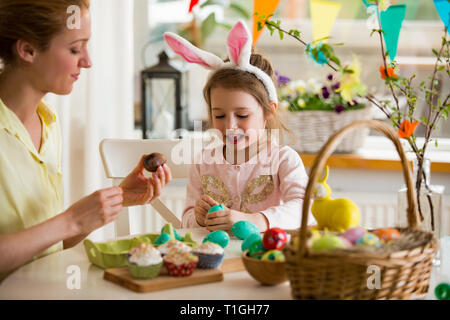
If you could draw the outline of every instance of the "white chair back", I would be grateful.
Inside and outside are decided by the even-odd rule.
[[[137,165],[142,155],[156,152],[164,154],[167,160],[167,164],[170,168],[174,179],[183,179],[188,177],[189,167],[189,161],[180,161],[182,156],[191,161],[194,159],[193,144],[195,139],[181,139],[183,140],[173,139],[106,139],[102,140],[99,147],[101,157],[107,178],[112,179],[113,185],[117,186]],[[176,228],[181,227],[181,220],[159,199],[154,199],[151,204],[154,208],[166,221],[171,223]],[[126,236],[130,234],[130,221],[128,208],[125,207],[121,213],[115,223],[115,227],[116,237]]]

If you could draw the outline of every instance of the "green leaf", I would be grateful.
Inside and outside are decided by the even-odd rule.
[[[215,17],[215,13],[211,13],[206,19],[202,21],[200,29],[201,29],[202,41],[205,41],[211,34],[214,30],[217,25]]]
[[[438,50],[432,49],[432,51],[438,58],[439,54],[437,51]]]
[[[259,31],[263,29],[263,26],[261,21],[258,21],[257,24],[257,30]]]
[[[246,19],[250,19],[250,14],[247,10],[246,8],[235,2],[234,2],[230,4],[230,9],[231,9],[237,13],[239,15]]]
[[[280,29],[278,33],[279,33],[280,40],[283,40],[284,36],[284,34]]]

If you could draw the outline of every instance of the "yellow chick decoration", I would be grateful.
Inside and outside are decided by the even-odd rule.
[[[318,225],[318,229],[321,230],[327,229],[333,232],[343,232],[351,228],[358,227],[360,220],[360,212],[358,207],[352,200],[343,198],[337,199],[330,199],[332,191],[327,182],[329,171],[329,167],[325,166],[325,171],[321,178],[319,179],[317,187],[314,191],[315,199],[312,206],[312,213],[316,220]]]

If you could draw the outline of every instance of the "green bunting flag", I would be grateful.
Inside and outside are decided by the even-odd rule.
[[[384,32],[384,37],[386,48],[388,52],[391,62],[395,59],[397,53],[398,41],[401,28],[405,15],[406,9],[406,5],[391,5],[387,10],[380,12],[381,27]]]
[[[439,15],[445,26],[447,30],[448,30],[450,22],[450,1],[448,0],[434,0],[434,3]]]

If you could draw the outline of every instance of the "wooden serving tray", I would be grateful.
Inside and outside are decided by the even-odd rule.
[[[113,282],[136,292],[140,293],[158,291],[168,289],[214,282],[223,281],[223,272],[219,269],[195,269],[192,275],[185,277],[171,277],[163,267],[160,274],[156,278],[150,279],[134,279],[131,275],[127,267],[123,267],[119,268],[106,269],[104,273],[104,279]]]

